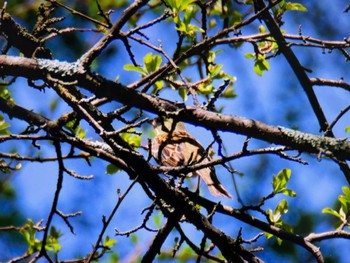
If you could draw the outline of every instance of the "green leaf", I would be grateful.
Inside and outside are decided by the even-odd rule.
[[[208,67],[210,75],[210,78],[215,78],[218,74],[223,66],[222,64],[218,64],[214,66],[212,65],[211,65]]]
[[[299,3],[297,3],[287,2],[285,6],[285,8],[286,10],[301,11],[305,12],[308,11],[306,7]]]
[[[159,227],[161,226],[162,218],[161,213],[158,214],[153,216],[153,221],[156,226]]]
[[[286,185],[288,182],[291,176],[291,170],[289,169],[283,169],[276,175],[278,176],[273,176],[273,190],[275,194],[279,193],[283,193],[289,196],[295,196],[295,192],[290,190],[286,189]]]
[[[174,22],[176,25],[176,29],[180,32],[182,32],[186,35],[190,37],[194,37],[196,34],[196,32],[203,32],[205,31],[201,28],[197,26],[190,23],[192,19],[197,15],[198,9],[193,3],[196,1],[192,0],[166,0],[167,4],[172,7],[173,11],[173,18]],[[181,12],[184,11],[184,13],[182,17]]]
[[[266,232],[264,233],[266,238],[269,239],[273,237],[274,237],[274,235],[270,233]]]
[[[208,25],[209,29],[211,29],[217,26],[217,24],[218,24],[216,19],[215,18],[211,18],[213,19],[210,19],[208,24],[209,26]]]
[[[345,220],[347,217],[347,215],[346,210],[345,212],[342,206],[339,211],[340,216]]]
[[[258,29],[259,33],[266,33],[267,32],[266,28],[262,25],[260,25]]]
[[[281,9],[282,8],[285,6],[285,0],[283,0],[279,2],[278,5]]]
[[[117,241],[114,239],[112,239],[107,235],[104,241],[103,246],[109,248],[109,249],[113,247],[115,244],[116,246]]]
[[[85,130],[81,128],[79,124],[77,119],[73,119],[65,124],[64,126],[74,134],[78,136],[80,138],[84,138],[86,134]]]
[[[279,246],[281,246],[283,242],[283,240],[281,238],[277,237],[276,239]]]
[[[178,90],[178,92],[180,96],[184,102],[187,100],[187,89],[186,89],[182,87],[181,86]]]
[[[26,242],[28,246],[27,252],[31,254],[40,250],[41,248],[42,242],[39,240],[35,238],[35,237],[37,230],[36,230],[33,222],[32,219],[27,219],[27,221],[23,229],[20,230],[20,234],[24,237]]]
[[[343,217],[336,211],[328,207],[326,209],[325,207],[322,211],[322,213],[327,213],[339,218],[340,219]]]
[[[289,224],[283,221],[282,220],[282,224],[281,227],[286,231],[292,233],[294,232],[294,228]]]
[[[110,175],[117,173],[117,172],[121,171],[121,169],[113,164],[108,164],[106,168],[106,173]]]
[[[338,195],[338,200],[341,206],[340,207],[339,211],[335,211],[335,210],[328,207],[323,209],[322,212],[330,214],[338,218],[339,218],[339,222],[337,222],[336,227],[339,227],[343,222],[348,220],[349,216],[350,204],[350,189],[348,186],[344,186],[342,187],[343,195]]]
[[[155,87],[154,93],[152,94],[154,94],[163,88],[163,81],[159,80],[160,81],[156,81],[154,85]]]
[[[186,31],[188,35],[193,36],[195,35],[195,32],[199,32],[203,33],[204,31],[203,29],[199,27],[192,24],[188,24],[187,29]]]
[[[255,57],[256,57],[254,53],[248,53],[244,54],[245,57],[249,59],[255,59]]]
[[[208,56],[207,60],[208,58],[208,63],[213,63],[216,57],[217,51],[214,51],[210,50]]]
[[[63,233],[61,233],[61,232],[57,230],[55,226],[52,226],[50,230],[50,235],[55,238],[57,239],[61,237],[62,235],[63,237]]]
[[[83,129],[79,126],[79,127],[76,131],[76,136],[79,138],[84,138],[86,134],[85,130]]]
[[[133,133],[134,129],[131,129],[127,132],[125,132],[120,134],[121,138],[131,146],[134,148],[135,148],[141,145],[141,136],[138,135]]]
[[[194,5],[189,5],[191,6],[188,6],[185,10],[183,22],[186,24],[189,24],[192,19],[193,18],[194,18],[197,12],[197,10]]]
[[[12,95],[10,91],[8,90],[6,86],[2,86],[1,88],[0,86],[0,97],[7,101],[9,103],[14,103],[14,99],[10,96]]]
[[[340,195],[338,198],[339,202],[341,203],[341,207],[342,211],[346,214],[348,214],[350,207],[350,188],[348,186],[344,186],[343,185],[342,190],[344,194],[345,195]]]
[[[268,70],[270,68],[269,64],[265,58],[265,56],[260,54],[258,56],[258,60],[257,58],[254,65],[254,69],[255,73],[259,76],[262,76],[263,72]]]
[[[153,72],[157,70],[161,64],[162,60],[162,57],[159,55],[154,55],[153,57],[152,53],[148,53],[144,58],[144,65],[147,73],[149,73]]]
[[[131,71],[135,71],[140,73],[144,75],[146,75],[147,74],[146,69],[145,71],[142,67],[133,65],[134,64],[127,64],[123,66],[124,70]]]
[[[297,196],[296,195],[295,191],[289,189],[285,189],[280,192],[281,193],[287,196],[293,197]]]
[[[63,235],[62,233],[57,230],[53,225],[50,229],[49,235],[47,237],[45,248],[48,251],[54,251],[52,252],[57,253],[61,250],[62,246],[60,244],[58,239]],[[41,249],[42,241],[38,240],[35,240],[35,247],[32,247],[33,250],[38,249],[38,245]]]
[[[270,66],[266,59],[265,60],[265,55],[260,54],[259,53],[257,57],[254,53],[248,53],[244,54],[244,56],[249,59],[255,59],[254,68],[255,73],[260,76],[262,76],[263,72],[269,70]]]
[[[56,110],[58,105],[61,100],[58,98],[54,98],[56,99],[53,99],[49,106],[51,112],[55,111]]]
[[[287,213],[288,211],[288,204],[286,200],[284,199],[282,199],[277,205],[275,209],[274,213],[270,212],[268,212],[271,222],[278,223],[276,222],[280,221],[281,216]]]
[[[0,135],[9,135],[11,134],[9,130],[7,129],[11,126],[8,123],[7,124],[3,116],[4,115],[0,115]]]
[[[204,32],[202,28],[196,26],[188,23],[184,23],[181,19],[182,18],[178,18],[176,21],[177,27],[176,29],[181,32],[182,32],[186,35],[190,37],[194,37],[196,32]]]
[[[214,86],[211,84],[206,83],[202,83],[198,85],[198,91],[202,94],[207,95],[212,94],[214,90]]]
[[[138,244],[139,240],[138,237],[139,236],[135,234],[131,234],[130,237],[131,242],[135,245]]]
[[[343,185],[342,190],[347,201],[350,203],[350,188],[348,186],[344,186]]]
[[[186,10],[189,6],[190,5],[196,1],[197,0],[165,0],[165,3],[170,7],[174,10],[172,11],[178,12]]]
[[[277,212],[281,214],[282,215],[287,213],[288,211],[288,202],[284,199],[282,199],[278,204],[276,207],[275,212]]]

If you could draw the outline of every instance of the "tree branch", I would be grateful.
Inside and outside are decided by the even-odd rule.
[[[40,59],[34,59],[6,56],[0,56],[0,74],[8,74],[47,81],[49,76],[60,79],[64,82],[75,80],[79,86],[90,91],[98,97],[102,98],[106,97],[130,106],[139,108],[160,115],[166,115],[187,122],[213,130],[227,131],[244,135],[266,141],[272,143],[284,145],[296,150],[319,154],[324,154],[329,157],[342,158],[350,161],[350,142],[343,139],[338,139],[305,133],[278,126],[272,126],[258,121],[231,115],[220,114],[204,110],[200,108],[172,102],[167,100],[151,96],[128,88],[118,83],[106,79],[96,74],[84,71],[77,63],[71,63]]]

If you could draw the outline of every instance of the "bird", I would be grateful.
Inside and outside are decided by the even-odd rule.
[[[171,118],[163,118],[159,116],[152,120],[152,125],[155,130],[155,137],[152,141],[151,148],[151,153],[156,162],[160,165],[173,167],[178,166],[187,166],[199,163],[201,164],[205,164],[211,161],[211,159],[201,144],[190,134],[186,130],[184,123],[176,121]],[[232,198],[232,196],[219,181],[217,177],[213,166],[209,166],[201,169],[196,170],[187,174],[186,177],[199,176],[206,184],[211,194],[216,197],[220,196],[225,197]]]

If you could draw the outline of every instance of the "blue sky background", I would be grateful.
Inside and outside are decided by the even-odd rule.
[[[269,61],[271,68],[260,77],[253,72],[253,61],[244,58],[244,53],[253,52],[252,45],[245,44],[241,49],[231,49],[223,47],[224,51],[217,56],[216,63],[222,63],[226,72],[238,78],[234,85],[238,98],[231,100],[221,100],[218,105],[224,106],[224,113],[255,119],[273,125],[279,125],[319,135],[319,126],[305,95],[300,85],[283,57],[279,56]],[[271,191],[272,175],[284,168],[292,168],[292,176],[289,187],[298,193],[296,198],[279,196],[268,202],[265,208],[273,209],[280,199],[287,198],[291,208],[285,219],[291,224],[298,221],[300,211],[317,214],[317,227],[314,232],[328,231],[332,230],[329,220],[331,216],[320,213],[324,207],[332,207],[343,186],[347,184],[337,165],[329,160],[318,161],[315,157],[302,154],[303,160],[310,162],[307,166],[295,163],[273,156],[260,156],[243,158],[231,163],[244,177],[236,176],[240,196],[246,204],[254,204],[263,196],[268,195]],[[126,174],[120,173],[113,175],[104,174],[107,163],[95,160],[89,168],[83,160],[64,161],[67,168],[78,171],[83,175],[94,174],[94,181],[81,181],[66,175],[58,208],[67,213],[82,211],[82,216],[70,219],[76,234],[72,235],[61,219],[56,216],[53,223],[65,234],[61,239],[63,250],[59,253],[61,259],[67,259],[88,253],[95,242],[102,225],[102,215],[108,216],[117,201],[117,189],[121,189],[122,193],[127,189],[131,182]],[[57,164],[52,162],[43,164],[23,163],[23,170],[13,176],[13,183],[17,193],[17,201],[24,217],[32,218],[36,222],[42,219],[46,220],[51,206],[57,179]],[[298,25],[302,24],[303,34],[326,40],[340,40],[349,35],[350,22],[348,13],[343,13],[346,3],[338,1],[300,1],[308,8],[310,12],[291,12],[285,16],[283,29],[289,34],[298,34]],[[139,240],[136,245],[126,238],[114,236],[114,227],[121,231],[127,231],[141,224],[143,218],[139,213],[151,203],[137,184],[117,213],[107,232],[109,236],[117,239],[116,249],[124,262],[128,262],[136,249],[142,255],[154,234],[143,230],[137,232]],[[314,71],[308,76],[335,79],[343,78],[349,83],[349,65],[338,51],[323,54],[320,49],[294,47],[293,49],[304,66]],[[49,105],[56,97],[52,90],[47,90],[43,93],[26,87],[26,81],[20,78],[11,89],[17,103],[43,113],[51,118],[57,117],[69,109],[61,105],[52,113],[47,112]],[[344,108],[349,105],[349,93],[338,88],[330,87],[315,87],[315,91],[329,122]],[[120,82],[127,85],[140,77],[137,73],[122,71],[123,64],[131,63],[124,49],[118,41],[115,45],[118,50],[116,56],[108,58],[106,64],[99,64],[97,70],[106,77],[114,80],[120,74]],[[161,38],[164,49],[171,54],[175,44],[175,31],[160,25],[145,32],[155,45]],[[214,221],[225,231],[235,237],[241,225],[240,221],[217,215]],[[241,149],[245,136],[221,133],[229,152],[236,152]],[[330,256],[337,251],[339,247],[348,247],[348,241],[334,239],[319,243],[325,256]],[[188,125],[188,130],[205,146],[210,144],[212,137],[206,130]],[[230,176],[223,168],[217,167],[217,173],[220,180],[232,194],[236,196]],[[267,247],[266,251],[256,254],[268,262],[291,262],[289,259],[275,253],[271,254]],[[343,130],[350,124],[349,113],[333,129],[337,137],[346,138],[350,136]],[[77,59],[68,52],[59,52],[60,47],[51,41],[50,46],[56,53],[56,59],[73,61]],[[232,200],[216,198],[209,195],[206,187],[201,187],[201,193],[212,200],[221,201],[225,204],[239,208],[237,197]],[[260,231],[243,224],[243,238],[250,239]],[[8,251],[7,256],[19,255],[20,248],[7,248],[5,243],[0,243],[0,251]],[[134,47],[138,62],[142,65],[142,57],[151,51],[142,47]],[[42,151],[45,156],[55,155],[50,144],[41,142]],[[186,232],[196,241],[202,238],[192,226],[186,226]],[[161,92],[162,97],[180,100],[175,91]],[[250,149],[269,145],[253,139],[249,145]],[[27,154],[31,149],[29,145],[17,145],[20,153]],[[349,250],[343,248],[341,262],[345,262],[350,255]],[[95,43],[98,39],[97,35],[85,34],[91,44]],[[0,144],[0,151],[8,150],[11,144]],[[96,135],[89,131],[86,138],[99,139]],[[319,13],[313,14],[313,5],[319,5]],[[170,249],[173,242],[169,237],[165,247]],[[145,125],[145,134],[152,135],[150,127]],[[22,131],[24,126],[13,126],[13,130]],[[264,245],[267,239],[261,238],[257,245]],[[334,30],[323,26],[336,23]],[[302,248],[297,252],[309,256]],[[320,26],[315,26],[315,16]],[[186,104],[191,105],[193,100],[189,99]],[[256,22],[254,25],[256,29],[260,24]],[[243,35],[250,33],[243,29]],[[115,102],[110,108],[118,106]],[[70,149],[64,147],[66,153]]]

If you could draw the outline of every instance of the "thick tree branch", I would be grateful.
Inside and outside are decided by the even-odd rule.
[[[257,121],[236,116],[220,114],[204,110],[199,108],[177,103],[162,99],[127,88],[121,84],[110,81],[94,73],[87,72],[76,63],[71,63],[39,59],[33,59],[5,56],[0,56],[0,74],[10,74],[14,76],[20,76],[32,79],[41,79],[48,82],[48,76],[60,80],[64,83],[74,81],[81,87],[90,91],[98,97],[106,97],[130,106],[139,108],[160,115],[167,115],[177,119],[213,130],[218,130],[231,132],[245,135],[272,143],[284,145],[300,151],[304,151],[309,153],[322,154],[333,158],[343,158],[350,161],[350,142],[343,139],[338,139],[310,134],[292,130],[283,127],[273,126]]]
[[[50,50],[44,47],[42,42],[31,34],[24,28],[18,25],[12,18],[9,13],[3,13],[0,19],[0,33],[8,40],[8,44],[15,47],[27,57],[31,57],[33,56],[43,58],[51,58],[52,56]]]

